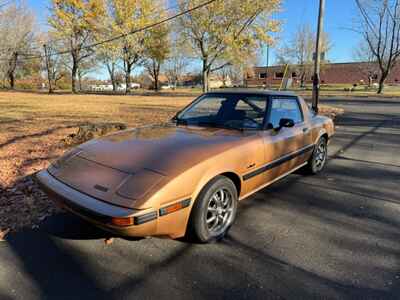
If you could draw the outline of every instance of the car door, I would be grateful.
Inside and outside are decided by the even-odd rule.
[[[297,97],[283,96],[271,97],[269,112],[266,125],[267,129],[264,133],[265,165],[265,181],[270,182],[305,163],[309,153],[312,149],[311,142],[311,134],[308,122],[305,118],[299,101]],[[284,118],[294,120],[294,126],[290,128],[287,127],[279,128],[279,121]]]

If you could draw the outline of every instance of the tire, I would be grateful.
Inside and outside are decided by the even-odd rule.
[[[305,168],[306,172],[311,175],[314,175],[320,173],[324,168],[326,164],[328,157],[328,148],[327,141],[326,137],[321,137],[316,145],[312,155],[311,156]]]
[[[220,240],[225,236],[232,225],[236,217],[238,200],[237,190],[234,184],[229,178],[222,176],[218,176],[209,182],[200,193],[194,204],[191,215],[189,224],[191,236],[201,243],[207,243]]]

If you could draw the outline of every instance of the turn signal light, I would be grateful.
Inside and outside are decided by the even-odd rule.
[[[187,207],[190,205],[191,199],[187,199],[182,201],[181,201],[163,208],[161,208],[159,212],[160,216],[163,216],[174,212]]]
[[[132,217],[128,217],[130,218],[113,218],[111,219],[111,223],[114,225],[123,227],[126,226],[130,226],[134,224],[134,222]]]

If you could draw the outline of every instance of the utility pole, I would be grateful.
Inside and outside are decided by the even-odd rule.
[[[268,88],[268,77],[269,61],[269,53],[270,47],[268,43],[267,45],[267,54],[266,69],[265,87]]]
[[[325,0],[319,0],[319,10],[318,25],[316,42],[315,61],[313,81],[312,109],[317,113],[318,113],[319,94],[320,90],[320,73],[321,51],[321,37],[323,30],[323,25],[325,10]]]

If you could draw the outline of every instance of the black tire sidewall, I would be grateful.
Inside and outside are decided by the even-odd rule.
[[[196,200],[193,207],[191,217],[191,224],[192,230],[196,237],[200,242],[204,243],[221,240],[226,234],[236,218],[238,198],[236,188],[233,182],[229,178],[222,176],[218,176],[209,182],[202,190]],[[204,216],[208,206],[208,201],[214,194],[217,190],[223,188],[227,189],[231,194],[233,198],[233,207],[231,223],[224,232],[218,235],[212,235],[207,228]]]

